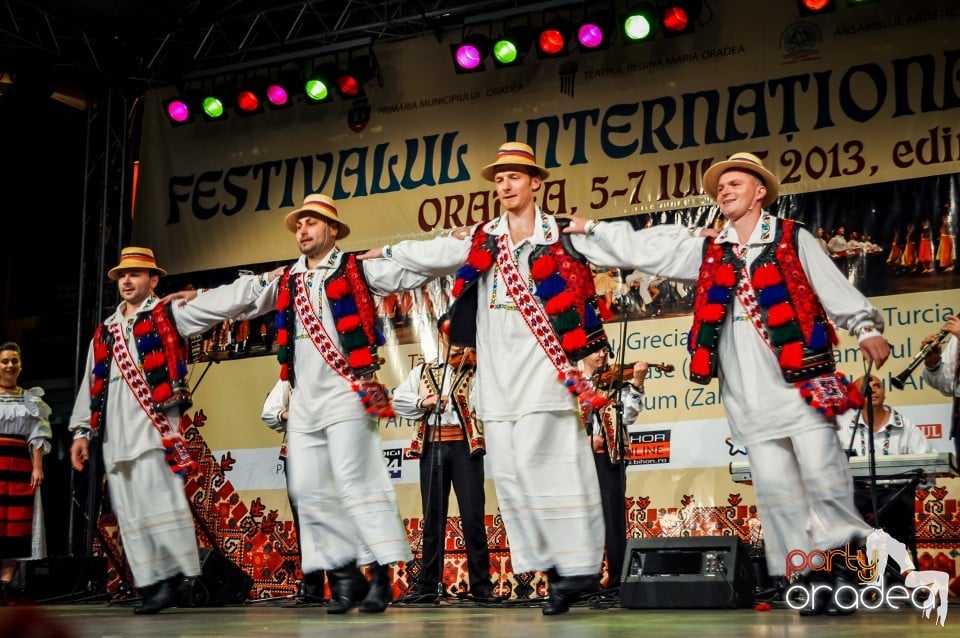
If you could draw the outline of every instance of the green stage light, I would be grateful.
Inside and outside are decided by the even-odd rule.
[[[650,39],[655,33],[658,20],[658,14],[654,5],[649,2],[641,2],[632,6],[624,19],[623,23],[624,35],[628,41],[637,42]]]
[[[202,107],[205,118],[209,120],[214,120],[222,118],[225,114],[225,109],[223,101],[217,96],[210,95],[202,99]]]

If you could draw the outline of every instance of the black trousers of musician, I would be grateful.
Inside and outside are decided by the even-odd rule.
[[[911,553],[915,564],[917,560],[915,519],[915,491],[907,488],[900,496],[896,494],[900,486],[894,485],[883,485],[877,487],[878,510],[886,506],[886,510],[880,515],[880,527],[897,540],[903,543]],[[854,480],[854,499],[856,507],[867,522],[876,527],[870,489],[868,481]]]
[[[427,440],[420,458],[420,472],[422,504],[424,514],[422,556],[422,573],[418,590],[429,592],[436,588],[440,574],[441,544],[445,534],[451,488],[456,494],[465,541],[470,588],[472,595],[488,595],[491,589],[489,552],[484,518],[485,512],[483,454],[470,455],[468,441],[462,440],[437,443]]]
[[[623,481],[621,464],[611,462],[608,453],[593,453],[599,482],[605,527],[605,547],[609,573],[607,589],[619,587],[626,546],[626,523],[625,486]]]

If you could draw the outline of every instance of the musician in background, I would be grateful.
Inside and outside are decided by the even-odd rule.
[[[485,446],[482,424],[475,416],[471,401],[476,360],[473,351],[449,343],[450,317],[444,313],[437,322],[440,350],[437,362],[418,364],[394,391],[393,402],[396,415],[418,422],[416,435],[411,444],[411,456],[420,457],[420,485],[424,518],[420,576],[417,583],[404,597],[404,602],[428,602],[435,599],[443,570],[441,565],[451,487],[457,498],[464,537],[471,598],[480,603],[498,603],[491,578],[485,514],[484,462]]]
[[[960,356],[960,318],[950,315],[941,330],[941,334],[946,333],[952,335],[943,351],[939,345],[933,347],[927,355],[924,361],[925,365],[923,380],[946,396],[953,397],[952,421],[950,435],[953,440],[955,458],[960,460],[960,364]],[[926,337],[922,345],[932,344],[940,339],[940,333]]]
[[[629,449],[629,438],[627,426],[635,421],[641,410],[645,379],[649,366],[646,362],[636,362],[627,376],[623,376],[617,368],[608,366],[608,349],[602,349],[587,356],[581,361],[582,369],[597,390],[609,398],[610,402],[604,407],[597,409],[581,404],[587,434],[590,438],[598,476],[605,527],[605,545],[608,571],[607,590],[619,589],[626,544],[626,521],[624,459]],[[620,400],[623,409],[618,432],[616,393],[620,387]]]
[[[851,456],[867,456],[869,452],[869,424],[872,418],[874,436],[874,448],[876,457],[909,454],[924,454],[932,451],[929,443],[922,431],[907,418],[890,406],[885,404],[885,391],[879,378],[871,375],[869,379],[870,401],[863,409],[849,412],[840,419],[838,435],[842,444]],[[909,548],[916,563],[915,519],[915,489],[901,489],[910,479],[879,480],[876,488],[878,509],[886,508],[880,518],[882,528]],[[866,522],[876,526],[871,495],[871,481],[859,478],[854,478],[854,502]],[[854,382],[857,387],[864,388],[865,377],[861,377]]]

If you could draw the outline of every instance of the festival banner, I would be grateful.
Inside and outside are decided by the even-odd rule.
[[[310,192],[332,195],[353,231],[343,248],[368,248],[489,219],[499,213],[492,187],[478,174],[504,140],[528,141],[551,174],[543,189],[541,206],[555,214],[573,213],[602,218],[691,207],[705,203],[700,176],[711,163],[744,149],[758,154],[780,178],[783,195],[954,173],[960,168],[960,133],[954,124],[960,103],[960,54],[955,35],[960,27],[960,10],[952,0],[886,0],[801,19],[793,2],[766,3],[760,12],[753,0],[726,0],[692,36],[656,39],[555,59],[537,59],[532,53],[521,66],[466,74],[454,73],[449,47],[457,33],[375,46],[382,83],[368,82],[363,98],[289,108],[215,122],[170,126],[162,102],[177,92],[171,87],[150,91],[145,97],[139,194],[132,239],[152,246],[173,274],[288,258],[293,247],[281,221]]]

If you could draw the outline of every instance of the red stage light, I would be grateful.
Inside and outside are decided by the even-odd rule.
[[[832,0],[800,0],[803,8],[811,12],[817,12],[825,10],[832,4]]]
[[[556,55],[564,50],[566,43],[564,36],[556,29],[548,29],[541,32],[538,41],[539,48],[542,52],[549,55]]]
[[[237,106],[241,112],[247,113],[251,113],[255,112],[259,109],[260,103],[259,99],[254,92],[247,90],[241,90],[237,96]]]
[[[685,9],[679,6],[671,6],[666,9],[663,14],[663,24],[666,29],[671,32],[683,32],[689,25],[690,19]]]
[[[339,77],[338,82],[338,89],[341,94],[346,97],[354,97],[358,95],[360,91],[360,85],[356,78],[349,74],[344,74]]]

